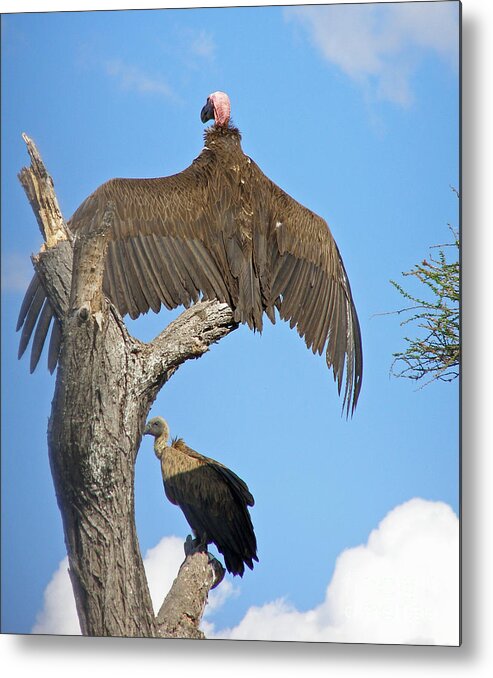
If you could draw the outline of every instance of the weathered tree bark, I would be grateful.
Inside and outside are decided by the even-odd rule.
[[[191,539],[189,535],[185,547],[187,557],[182,565],[176,578],[160,609],[156,619],[160,636],[165,637],[180,637],[204,639],[205,637],[199,626],[205,607],[209,590],[217,585],[222,581],[225,572],[220,563],[207,553],[190,550]]]
[[[95,237],[73,239],[58,207],[53,185],[33,142],[24,134],[32,165],[23,169],[19,176],[46,241],[33,262],[61,325],[62,345],[48,430],[48,450],[57,499],[62,517],[72,583],[82,632],[87,635],[118,636],[204,637],[198,628],[210,588],[218,582],[217,572],[205,553],[188,554],[158,616],[154,615],[136,532],[134,516],[134,468],[144,426],[150,408],[159,390],[184,361],[202,356],[211,345],[236,328],[230,307],[215,301],[201,302],[186,311],[148,345],[130,336],[117,311],[104,296],[102,290],[104,255],[113,211],[110,203]]]

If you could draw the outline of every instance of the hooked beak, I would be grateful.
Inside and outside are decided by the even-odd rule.
[[[208,98],[206,103],[202,109],[201,112],[201,119],[202,123],[205,123],[210,120],[214,119],[214,108],[212,103],[209,98]]]
[[[143,432],[143,435],[150,434],[150,425],[148,424],[147,423]]]

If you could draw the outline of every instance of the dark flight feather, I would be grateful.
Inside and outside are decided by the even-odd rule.
[[[360,393],[363,367],[360,329],[349,283],[338,248],[325,221],[292,198],[265,176],[258,167],[241,149],[241,135],[237,129],[213,126],[205,132],[205,146],[199,156],[181,173],[157,179],[112,179],[101,186],[81,204],[67,224],[75,235],[89,233],[99,222],[109,201],[116,205],[105,264],[104,292],[121,314],[135,318],[151,309],[157,312],[162,304],[169,309],[189,305],[201,298],[229,303],[237,320],[261,332],[264,312],[274,321],[274,309],[299,332],[312,352],[322,353],[325,346],[327,365],[332,369],[340,394],[345,368],[346,376],[343,406],[348,414],[353,413]],[[18,327],[23,327],[19,354],[23,354],[40,314],[45,295],[36,275],[29,287],[19,315]],[[40,343],[47,321],[48,310],[44,310],[35,353],[31,361],[33,369],[39,358]],[[52,356],[56,350],[55,339],[60,337],[59,327],[51,348]]]
[[[42,351],[49,327],[53,317],[53,313],[50,301],[46,298],[44,301],[43,307],[39,316],[34,334],[33,343],[30,360],[30,372],[33,372],[39,360],[40,355]]]

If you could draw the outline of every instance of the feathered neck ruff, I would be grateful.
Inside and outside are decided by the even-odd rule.
[[[226,127],[221,127],[213,125],[208,128],[204,130],[204,140],[206,144],[208,144],[216,142],[230,138],[231,139],[235,139],[239,144],[241,141],[241,134],[238,128],[230,124]]]

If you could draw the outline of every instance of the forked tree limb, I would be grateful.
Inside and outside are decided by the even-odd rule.
[[[201,356],[214,343],[236,328],[230,308],[216,301],[201,302],[186,311],[149,344],[144,344],[130,335],[117,310],[103,295],[103,264],[112,218],[110,204],[95,236],[84,240],[72,238],[59,208],[52,181],[32,140],[23,134],[31,160],[31,166],[22,170],[19,176],[46,243],[32,261],[62,328],[62,343],[48,433],[48,451],[58,504],[61,511],[72,583],[82,632],[87,635],[203,638],[199,626],[210,588],[217,584],[217,570],[203,553],[188,554],[158,615],[154,615],[135,527],[134,494],[135,463],[147,415],[159,390],[184,361]]]

